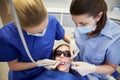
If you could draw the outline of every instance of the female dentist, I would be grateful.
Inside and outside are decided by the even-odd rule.
[[[74,41],[66,35],[64,30],[55,17],[47,14],[47,12],[42,2],[42,0],[13,0],[14,5],[19,19],[22,30],[24,36],[31,54],[31,55],[33,58],[37,63],[37,64],[31,62],[31,61],[26,52],[24,48],[21,40],[17,30],[16,23],[15,21],[7,24],[2,28],[0,30],[0,61],[7,61],[10,69],[11,70],[13,71],[13,80],[34,80],[34,78],[38,76],[47,68],[47,69],[54,68],[58,65],[57,61],[50,60],[52,57],[52,51],[54,43],[55,40],[59,40],[62,39],[67,42],[70,43]],[[49,64],[51,63],[55,63],[57,64],[46,66],[48,67],[39,67],[39,65],[45,64]]]
[[[75,62],[71,63],[75,66],[72,66],[72,68],[79,72],[82,76],[86,76],[90,79],[88,80],[108,80],[106,76],[106,74],[110,74],[114,72],[119,64],[120,64],[120,43],[120,26],[111,21],[108,17],[107,19],[107,6],[104,0],[72,0],[71,6],[70,7],[70,11],[72,18],[76,25],[75,36],[76,43],[79,48],[80,51],[77,57],[78,61],[79,62]]]

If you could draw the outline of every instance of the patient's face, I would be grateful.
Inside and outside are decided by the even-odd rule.
[[[55,60],[58,61],[62,62],[58,65],[57,69],[60,71],[69,72],[70,65],[71,61],[70,56],[71,58],[70,50],[68,46],[62,45],[64,46],[59,47],[56,52]],[[62,54],[61,55],[61,53],[62,53]]]

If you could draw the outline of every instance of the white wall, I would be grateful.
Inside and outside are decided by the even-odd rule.
[[[55,8],[64,8],[69,9],[70,5],[70,4],[72,0],[42,0],[44,4],[46,7],[47,8],[52,8],[50,7]],[[118,5],[120,5],[120,0],[105,0],[108,6],[108,10],[110,10],[108,12],[112,10],[113,8],[113,6]]]
[[[0,62],[0,80],[8,80],[8,70],[9,70],[8,66],[6,62]]]
[[[8,70],[9,70],[8,66],[6,62],[0,62],[0,80],[8,80]],[[3,26],[2,21],[0,16],[0,28]]]
[[[71,0],[42,0],[43,2],[44,3],[45,3],[46,8],[54,7],[54,8],[58,7],[56,8],[69,8]]]
[[[3,26],[2,21],[0,16],[0,28]]]
[[[115,6],[120,6],[120,0],[104,0],[107,2],[108,8],[108,14],[109,18],[113,19],[116,23],[120,24],[120,11],[118,11],[116,10],[115,12]],[[119,20],[119,21],[118,22],[118,20]]]
[[[120,5],[120,0],[105,0],[108,6],[109,13],[113,8],[114,6],[119,5]]]

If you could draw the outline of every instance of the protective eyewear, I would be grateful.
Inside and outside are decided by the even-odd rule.
[[[55,53],[55,57],[60,57],[62,53],[65,57],[71,57],[70,51],[63,51],[57,50]]]

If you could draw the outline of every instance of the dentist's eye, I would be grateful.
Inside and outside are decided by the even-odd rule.
[[[81,26],[86,26],[87,24],[88,23],[85,23],[81,24]]]
[[[83,22],[79,22],[75,25],[80,26],[86,26],[88,24]]]

